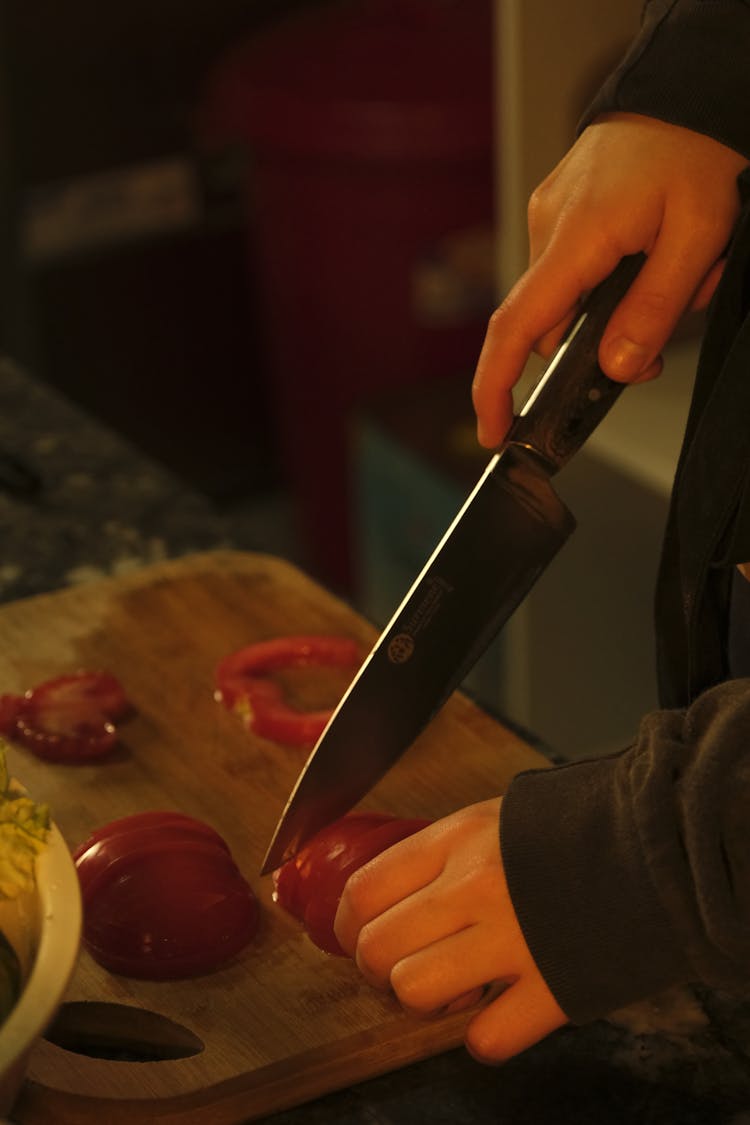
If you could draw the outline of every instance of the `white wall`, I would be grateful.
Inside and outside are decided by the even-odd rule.
[[[500,702],[502,711],[570,758],[616,750],[630,741],[641,715],[656,705],[652,618],[653,588],[672,478],[680,444],[697,355],[696,341],[671,345],[665,356],[665,372],[655,383],[627,389],[601,427],[559,479],[559,491],[578,520],[578,529],[504,632],[507,650]],[[642,0],[497,0],[495,19],[498,105],[497,172],[499,236],[497,251],[498,296],[503,295],[527,263],[526,204],[532,189],[554,166],[573,141],[576,122],[592,93],[637,30]],[[519,399],[540,368],[533,359],[519,388]]]

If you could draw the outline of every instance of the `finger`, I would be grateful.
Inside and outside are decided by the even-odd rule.
[[[540,977],[521,978],[472,1018],[465,1032],[465,1043],[470,1054],[479,1061],[485,1063],[497,1063],[502,1062],[522,1052],[569,1021]]]
[[[470,926],[410,955],[394,965],[390,977],[390,983],[400,1003],[409,1010],[425,1014],[441,1009],[468,993],[498,979],[508,982],[516,981],[523,968],[511,949],[504,949],[498,934],[493,935],[494,940],[483,942],[477,926]]]
[[[694,296],[690,307],[691,311],[698,312],[707,308],[714,294],[723,273],[726,263],[726,257],[722,257],[709,271]]]
[[[335,935],[345,952],[354,957],[360,931],[365,925],[401,901],[434,881],[444,869],[444,850],[434,845],[434,834],[427,828],[397,843],[353,873],[346,885],[339,904],[334,924]]]
[[[686,239],[677,231],[675,237],[671,237],[669,220],[665,219],[663,228],[644,266],[611,317],[599,348],[600,365],[607,375],[616,380],[631,381],[646,370],[664,348],[681,316],[689,307],[722,248],[698,239]]]
[[[481,1002],[485,997],[487,990],[487,986],[481,986],[474,989],[458,997],[440,1010],[438,1014],[443,1015],[458,1013],[474,1006]]]
[[[642,372],[631,381],[634,384],[638,384],[648,382],[656,378],[661,374],[663,367],[663,357],[658,356],[656,360],[652,363]]]
[[[610,273],[620,258],[614,247],[596,253],[567,245],[567,241],[548,248],[526,272],[491,318],[474,377],[472,395],[478,422],[478,439],[483,446],[492,447],[502,440],[512,420],[512,389],[520,377],[536,344],[572,316],[582,295]]]
[[[474,931],[476,924],[476,902],[464,902],[442,893],[439,878],[400,901],[362,927],[359,932],[354,960],[367,981],[377,987],[393,986],[393,973],[395,966],[409,964],[418,972],[424,951],[438,951],[438,956],[446,957],[453,956],[452,946],[445,943],[453,936],[464,930]],[[472,981],[471,985],[484,983],[478,978]],[[458,994],[454,993],[441,1002],[446,1002]]]
[[[575,319],[578,312],[578,304],[575,309],[570,313],[557,325],[538,340],[536,342],[534,346],[534,351],[544,358],[550,358],[554,353],[560,344],[568,329]]]

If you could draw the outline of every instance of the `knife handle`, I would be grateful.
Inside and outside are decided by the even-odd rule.
[[[611,315],[639,272],[645,260],[645,254],[640,253],[623,258],[613,272],[589,294],[577,318],[549,364],[527,397],[507,436],[505,444],[518,444],[528,447],[543,460],[548,471],[555,473],[578,451],[615,402],[626,385],[608,378],[600,368],[597,357],[600,340]]]

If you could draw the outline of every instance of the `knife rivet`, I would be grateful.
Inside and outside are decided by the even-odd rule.
[[[602,396],[601,390],[596,388],[591,388],[588,393],[588,399],[592,402],[596,402],[600,400]]]

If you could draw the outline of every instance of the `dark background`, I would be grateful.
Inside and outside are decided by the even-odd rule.
[[[263,357],[253,319],[253,285],[244,251],[237,183],[223,171],[221,206],[208,205],[200,222],[185,231],[130,240],[39,263],[28,262],[21,245],[22,217],[35,193],[47,185],[171,157],[195,159],[194,116],[207,70],[230,44],[312,3],[292,0],[142,0],[103,4],[97,0],[4,0],[0,5],[0,350],[102,417],[217,500],[273,486],[280,475],[268,415]],[[217,170],[199,167],[210,187]]]

